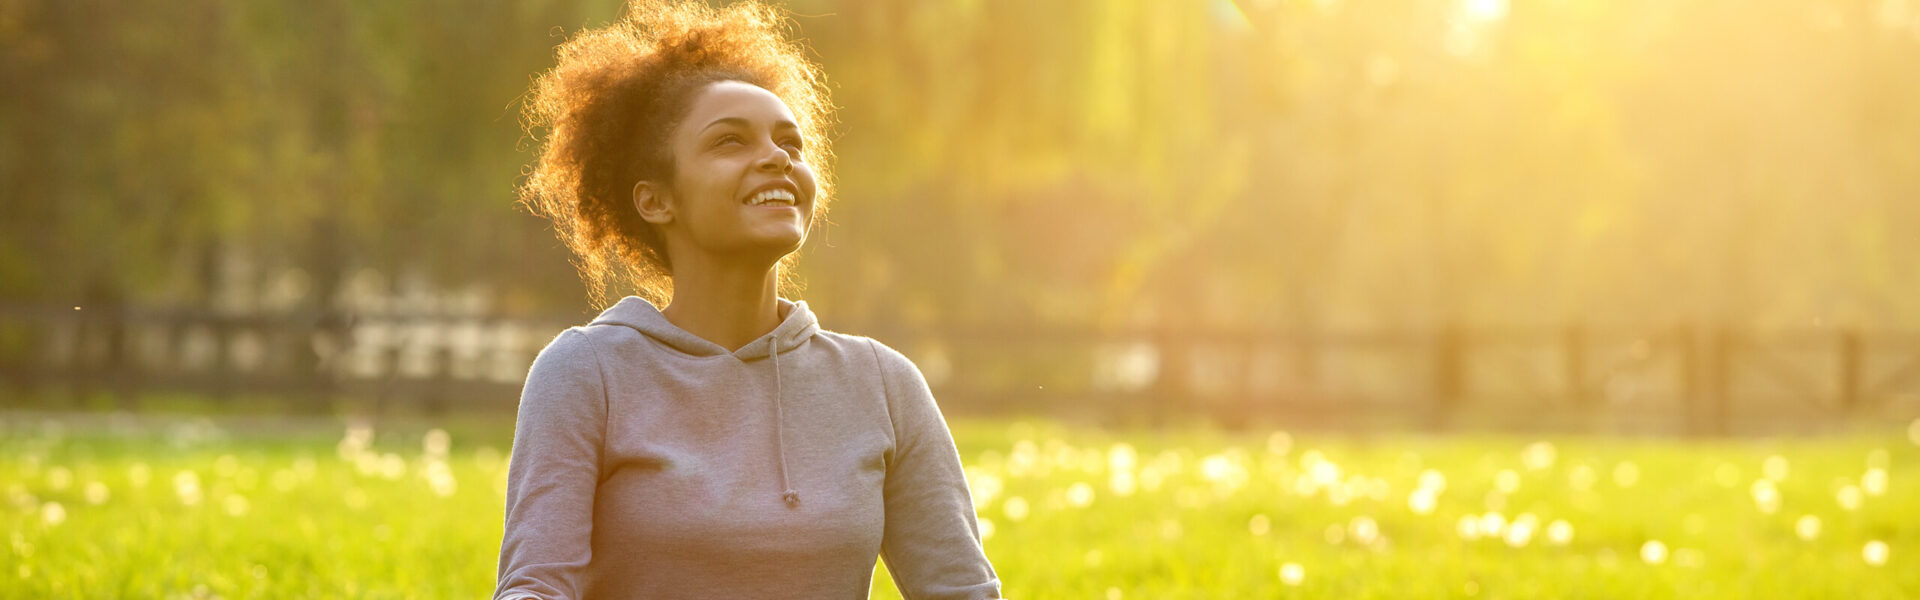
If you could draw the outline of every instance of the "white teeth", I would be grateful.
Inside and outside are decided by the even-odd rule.
[[[787,190],[777,188],[764,191],[749,199],[747,203],[753,206],[757,206],[776,203],[790,206],[795,204],[795,197],[793,193]]]

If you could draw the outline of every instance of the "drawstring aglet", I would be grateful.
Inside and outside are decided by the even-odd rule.
[[[799,496],[796,490],[789,489],[782,493],[782,499],[791,507],[797,507],[799,503]]]

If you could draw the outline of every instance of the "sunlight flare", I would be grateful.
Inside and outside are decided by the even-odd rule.
[[[1507,528],[1503,539],[1509,547],[1519,548],[1526,546],[1532,538],[1534,530],[1534,525],[1532,521],[1517,521]]]
[[[222,498],[222,504],[224,509],[227,514],[233,517],[241,517],[246,515],[250,510],[251,504],[247,498],[238,494],[232,494]]]
[[[1552,443],[1545,441],[1537,441],[1527,446],[1521,455],[1522,461],[1527,469],[1535,471],[1549,469],[1555,464],[1557,457],[1557,449]]]
[[[181,503],[189,506],[196,505],[201,501],[203,496],[198,475],[193,470],[184,470],[177,473],[174,478],[174,489]]]
[[[1790,463],[1785,457],[1778,455],[1771,455],[1763,461],[1762,470],[1764,477],[1777,483],[1785,481],[1790,473]]]
[[[83,495],[88,504],[97,506],[106,503],[110,496],[110,491],[108,487],[105,483],[98,481],[90,481],[85,485]]]
[[[1075,482],[1066,490],[1066,499],[1069,506],[1076,508],[1084,508],[1092,504],[1095,498],[1095,494],[1093,488],[1085,482]]]
[[[1300,564],[1293,562],[1287,562],[1282,565],[1279,570],[1279,577],[1283,584],[1291,587],[1301,585],[1305,577],[1305,570]]]
[[[1662,542],[1658,540],[1649,540],[1643,544],[1640,550],[1640,556],[1643,562],[1652,565],[1657,565],[1665,563],[1668,557],[1669,552],[1667,546]]]
[[[1750,486],[1749,493],[1757,509],[1763,513],[1772,514],[1780,508],[1781,498],[1773,479],[1762,478],[1754,481]]]
[[[1581,464],[1568,471],[1568,485],[1578,491],[1590,491],[1598,481],[1598,475],[1589,465]]]
[[[1495,487],[1503,494],[1512,494],[1519,489],[1521,482],[1519,474],[1511,469],[1503,469],[1496,474],[1495,481]]]
[[[1417,489],[1410,493],[1407,502],[1409,510],[1415,514],[1422,515],[1429,515],[1435,510],[1437,503],[1437,497],[1434,490],[1423,487]]]
[[[40,512],[43,523],[50,527],[57,526],[64,522],[67,518],[67,512],[65,508],[61,503],[51,501],[42,505]]]
[[[1358,545],[1372,545],[1380,536],[1380,529],[1378,523],[1369,516],[1362,515],[1352,518],[1348,525],[1350,536]]]
[[[1277,456],[1284,456],[1289,453],[1293,445],[1293,438],[1287,431],[1276,431],[1268,437],[1266,445],[1268,453]]]
[[[1561,519],[1556,519],[1549,524],[1546,530],[1547,539],[1550,544],[1556,546],[1565,546],[1572,542],[1574,534],[1574,528],[1569,522]]]
[[[1640,476],[1640,469],[1636,463],[1629,461],[1623,461],[1617,465],[1613,471],[1613,480],[1618,487],[1623,488],[1631,488],[1638,483]]]
[[[1474,515],[1468,515],[1460,516],[1456,524],[1456,531],[1461,539],[1471,541],[1479,539],[1481,535],[1479,524],[1480,520]]]
[[[1002,510],[1005,517],[1011,522],[1019,522],[1025,519],[1029,515],[1030,509],[1028,501],[1022,497],[1018,496],[1011,496],[1003,503]]]
[[[66,467],[60,466],[55,466],[48,470],[45,477],[46,484],[50,490],[57,491],[63,491],[72,485],[74,478],[72,471]]]
[[[443,429],[433,428],[424,435],[422,444],[424,453],[429,456],[445,457],[449,454],[451,445],[451,435]]]
[[[1835,492],[1835,497],[1837,505],[1842,509],[1848,511],[1853,511],[1857,510],[1861,507],[1863,499],[1863,495],[1860,487],[1852,484],[1848,484],[1843,486]]]
[[[1884,468],[1874,467],[1869,469],[1861,476],[1860,487],[1867,496],[1881,496],[1887,491],[1888,481],[1888,474]]]
[[[1874,566],[1882,566],[1886,564],[1889,558],[1890,552],[1890,547],[1886,542],[1879,540],[1873,540],[1866,543],[1862,550],[1862,557],[1866,564]]]
[[[144,488],[149,482],[151,478],[151,469],[143,462],[136,462],[128,467],[128,481],[131,486],[137,489]]]
[[[1795,532],[1798,537],[1805,541],[1813,541],[1819,536],[1822,525],[1821,519],[1817,515],[1808,514],[1800,517],[1795,524]]]
[[[1465,0],[1462,5],[1463,16],[1478,21],[1497,21],[1506,17],[1509,8],[1507,0]]]

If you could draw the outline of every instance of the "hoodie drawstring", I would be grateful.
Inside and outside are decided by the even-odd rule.
[[[770,353],[772,357],[775,375],[776,393],[776,434],[777,452],[779,456],[781,481],[783,487],[782,498],[789,507],[797,507],[799,503],[799,494],[789,483],[784,441],[784,424],[783,411],[784,397],[781,380],[778,335],[770,338]]]

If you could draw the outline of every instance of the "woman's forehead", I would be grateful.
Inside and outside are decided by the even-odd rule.
[[[786,127],[797,127],[797,121],[792,112],[780,98],[772,92],[756,85],[738,81],[726,80],[710,84],[696,95],[685,123],[697,132],[715,125],[731,123],[773,128]]]

